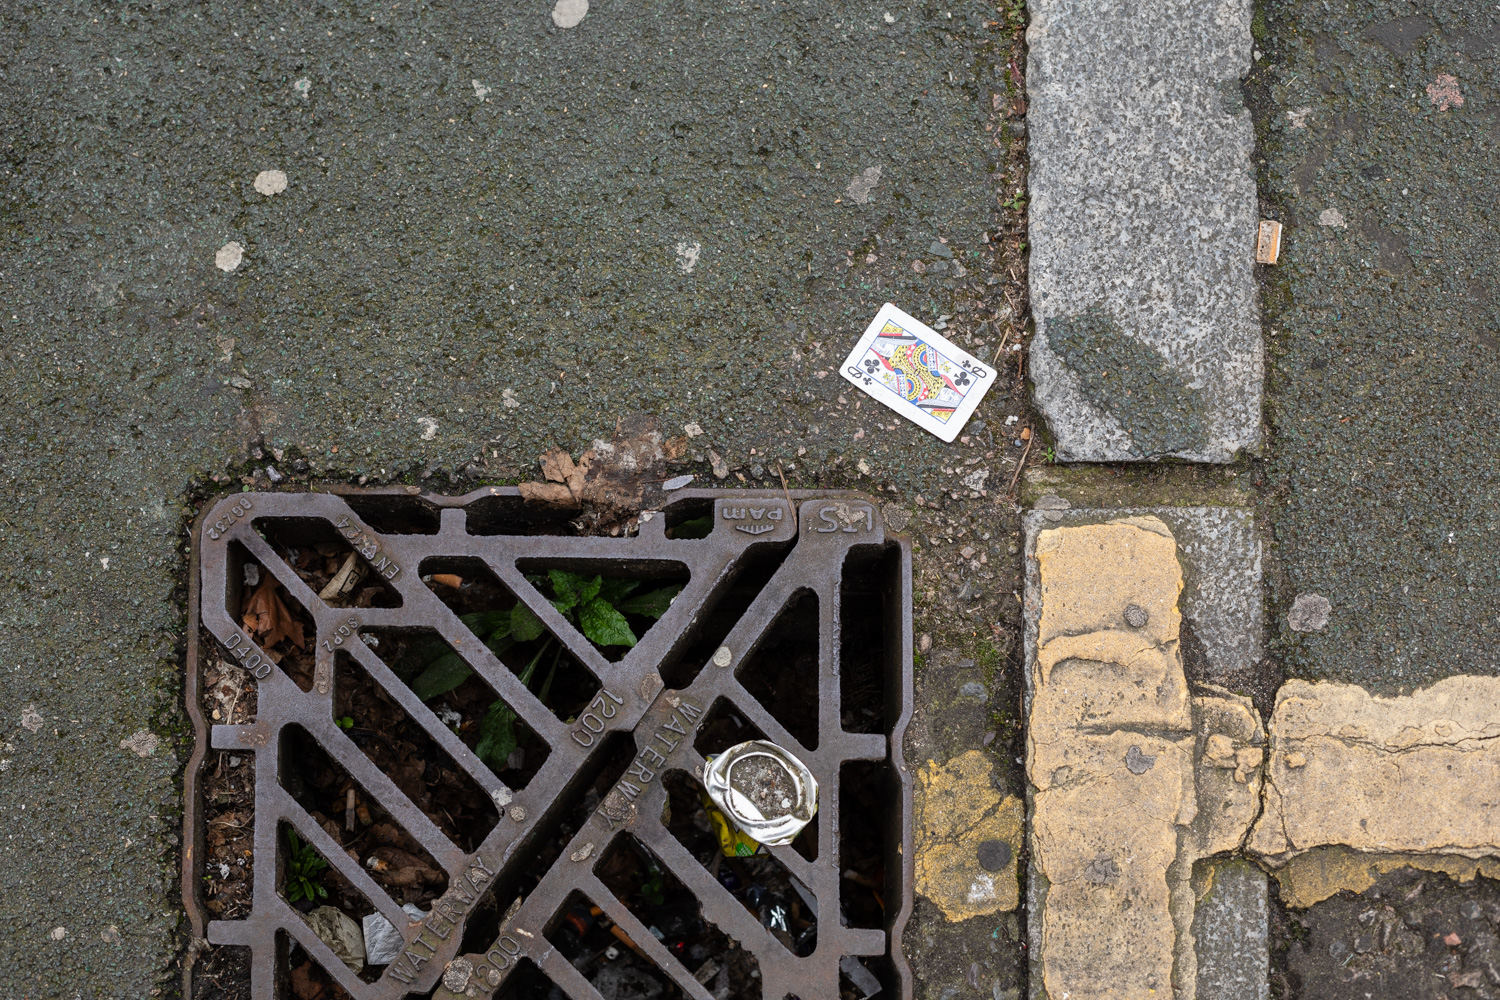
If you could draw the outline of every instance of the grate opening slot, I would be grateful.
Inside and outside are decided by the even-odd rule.
[[[818,596],[810,589],[796,591],[773,621],[762,641],[742,661],[735,674],[744,688],[807,750],[817,750],[819,734],[820,621]]]
[[[328,606],[358,608],[394,608],[403,606],[400,593],[355,550],[332,523],[322,518],[305,518],[261,517],[254,522],[256,530],[293,572]]]
[[[884,762],[850,761],[840,768],[837,801],[839,824],[840,909],[846,926],[862,928],[886,928],[892,893],[887,883],[887,870],[900,871],[891,835],[893,831],[888,820],[894,787]]]
[[[292,725],[282,728],[280,784],[319,827],[346,853],[352,852],[357,864],[400,905],[408,902],[424,907],[447,890],[448,875],[419,840],[367,788],[336,761],[300,726]],[[349,794],[353,792],[352,811]]]
[[[548,941],[604,996],[650,996],[659,1000],[685,1000],[686,995],[679,985],[652,960],[644,948],[609,918],[602,908],[582,892],[574,891],[568,896],[558,917],[546,935]]]
[[[818,915],[811,892],[772,854],[764,851],[748,856],[726,857],[717,830],[708,815],[706,797],[700,782],[681,770],[669,772],[663,780],[669,797],[661,820],[668,831],[738,903],[747,909],[789,953],[800,956],[812,955],[817,943]],[[811,823],[797,839],[817,826]],[[779,918],[772,912],[778,906],[782,909]]]
[[[363,634],[376,640],[371,644],[381,659],[473,753],[512,790],[524,789],[541,769],[552,749],[434,629],[417,628],[413,629],[372,629]]]
[[[767,543],[749,547],[736,561],[728,575],[728,580],[706,599],[684,638],[676,646],[678,652],[658,668],[667,687],[684,689],[694,681],[724,640],[792,552],[790,545]]]
[[[231,542],[227,548],[230,556],[228,579],[229,601],[226,605],[244,635],[252,639],[303,692],[310,692],[314,683],[316,627],[313,619],[301,602],[239,542]]]
[[[527,503],[518,495],[494,495],[480,498],[465,507],[468,534],[479,536],[514,535],[572,535],[577,533],[571,523],[577,512],[546,507]]]
[[[842,729],[854,733],[887,733],[887,719],[895,713],[887,705],[900,695],[888,688],[889,664],[900,648],[900,615],[896,606],[899,599],[900,550],[895,546],[863,546],[850,549],[843,567],[840,590],[840,639],[839,676],[841,703],[840,710]]]
[[[650,931],[687,974],[714,992],[719,978],[730,991],[725,1000],[761,1000],[759,963],[751,953],[704,916],[701,902],[645,844],[626,832],[616,837],[595,868],[596,876],[639,923]]]
[[[353,657],[341,651],[335,655],[333,717],[355,745],[454,843],[466,852],[473,852],[500,819],[494,800],[405,710]]]
[[[440,531],[441,508],[423,497],[394,494],[343,494],[342,499],[369,528],[380,534],[408,534],[435,535]]]
[[[572,719],[582,712],[600,689],[599,679],[538,618],[519,602],[516,596],[481,559],[442,557],[423,562],[420,577],[439,599],[454,612],[479,644],[484,645],[513,673],[521,677],[539,653],[542,657],[531,670],[529,687],[558,719]]]

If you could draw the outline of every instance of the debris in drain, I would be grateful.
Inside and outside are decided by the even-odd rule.
[[[583,530],[614,535],[632,534],[644,504],[646,485],[664,482],[659,472],[665,462],[678,460],[688,448],[687,437],[663,438],[649,417],[633,417],[619,421],[612,441],[597,440],[575,461],[567,451],[554,447],[538,457],[542,480],[522,483],[517,488],[525,502],[555,509],[582,511],[575,524]]]
[[[303,915],[303,918],[316,934],[350,970],[357,974],[364,968],[366,956],[364,936],[360,925],[337,907],[323,905]]]
[[[860,1000],[866,1000],[881,992],[882,986],[878,978],[854,956],[843,956],[840,960],[840,971],[859,992]]]
[[[884,304],[840,368],[842,376],[866,394],[946,442],[953,442],[995,379],[994,370],[929,327],[892,304]]]
[[[817,810],[817,782],[809,769],[791,753],[768,741],[750,740],[739,744],[708,760],[704,773],[705,793],[738,830],[756,842],[770,846],[782,846],[790,843],[812,819]]]
[[[405,944],[404,932],[395,928],[384,916],[377,912],[364,916],[362,925],[367,963],[372,966],[385,966],[396,960]],[[401,909],[415,922],[422,920],[427,914],[417,906],[407,902]]]

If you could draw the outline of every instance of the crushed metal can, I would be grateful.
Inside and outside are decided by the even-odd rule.
[[[736,745],[708,761],[704,771],[703,785],[713,803],[737,829],[758,843],[773,847],[789,844],[814,817],[817,810],[817,781],[806,765],[784,749],[767,741],[753,740]]]

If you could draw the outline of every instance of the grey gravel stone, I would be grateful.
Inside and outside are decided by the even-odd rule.
[[[1253,137],[1249,112],[1227,106],[1222,92],[1235,92],[1251,61],[1250,0],[1211,4],[1177,0],[1154,3],[1096,3],[1089,0],[1038,0],[1030,5],[1029,43],[1031,296],[1037,331],[1030,353],[1036,401],[1055,437],[1058,458],[1065,461],[1145,460],[1170,456],[1222,463],[1258,444],[1263,361],[1253,269],[1257,198],[1250,160]]]
[[[1304,593],[1297,596],[1287,617],[1287,623],[1290,628],[1298,632],[1320,631],[1328,625],[1331,612],[1331,602],[1324,596],[1314,593]]]

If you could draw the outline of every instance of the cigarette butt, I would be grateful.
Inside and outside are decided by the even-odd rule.
[[[1258,263],[1273,265],[1278,261],[1282,228],[1279,222],[1272,220],[1262,220],[1259,224],[1256,252],[1256,259]]]
[[[442,573],[436,573],[431,575],[431,581],[455,589],[459,589],[462,585],[464,579],[456,574]]]

